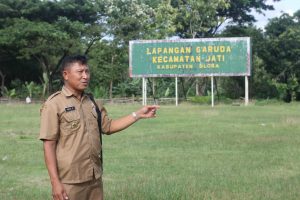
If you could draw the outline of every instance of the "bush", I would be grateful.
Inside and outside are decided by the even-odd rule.
[[[283,104],[284,102],[280,100],[276,99],[258,99],[255,101],[255,105],[263,106],[266,105],[273,104],[271,105],[278,104]]]
[[[188,100],[193,103],[204,104],[211,104],[211,96],[192,96],[194,97],[189,97]],[[226,104],[232,104],[233,102],[233,100],[229,98],[222,96],[221,97],[217,97],[215,96],[214,98],[215,102]]]
[[[193,97],[189,97],[188,100],[194,103],[203,104],[210,104],[211,102],[211,97],[209,96],[195,96]]]
[[[104,88],[100,86],[99,87],[95,87],[92,91],[93,91],[93,94],[95,98],[107,98],[108,96],[108,95],[105,88]]]

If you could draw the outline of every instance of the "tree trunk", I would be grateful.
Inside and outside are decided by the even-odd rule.
[[[184,85],[184,81],[185,79],[181,77],[180,80],[183,92],[184,97],[185,101],[187,99],[186,94],[185,86]]]
[[[89,52],[91,48],[97,40],[100,40],[100,37],[97,37],[93,38],[87,46],[87,48],[84,53],[84,55],[87,55]]]
[[[112,92],[113,88],[113,79],[111,79],[110,82],[110,87],[109,94],[110,102],[113,103],[113,96],[112,94],[113,90]],[[112,55],[111,60],[111,65],[112,67],[114,63],[114,59],[115,55]]]
[[[196,85],[196,96],[199,96],[199,78],[196,78],[195,87]]]
[[[113,80],[111,80],[110,83],[109,96],[111,104],[113,101],[112,91],[113,85]]]
[[[220,97],[218,89],[218,85],[217,78],[215,77],[213,78],[215,83],[214,85],[215,87],[218,100],[219,101],[220,101]]]
[[[54,92],[53,89],[53,79],[52,81],[53,77],[52,78],[51,74],[50,70],[47,70],[47,74],[49,78],[48,90],[48,94],[50,94]]]
[[[43,56],[39,57],[40,56],[34,56],[34,57],[40,64],[42,68],[43,73],[45,73],[47,77],[48,81],[48,83],[46,83],[46,88],[47,94],[51,94],[49,93],[52,92],[52,79],[50,71],[50,68],[48,64],[47,65],[47,60]]]
[[[2,94],[4,91],[5,83],[5,79],[6,75],[2,73],[1,69],[0,71],[1,83],[1,87],[0,87]]]
[[[150,85],[151,83],[151,92],[154,99],[155,99],[155,78],[149,79],[151,78],[147,78],[147,81]]]
[[[155,95],[156,91],[155,89],[156,83],[155,82],[155,78],[152,78],[152,86],[153,96],[154,100],[156,97],[156,93]]]
[[[45,69],[45,73],[48,79],[48,83],[46,83],[46,88],[47,94],[48,96],[51,92],[52,94],[52,79],[50,70],[48,65],[44,62],[41,64],[45,67],[42,67]]]
[[[198,92],[199,90],[199,95],[202,96],[206,95],[205,94],[206,89],[207,85],[208,79],[207,77],[203,78],[202,78],[200,83],[199,84],[199,88]]]
[[[200,95],[199,90],[199,78],[196,77],[195,80],[196,78],[195,87],[196,85],[195,90],[196,90],[195,93],[196,91],[196,96],[199,96]],[[197,33],[193,31],[192,32],[191,30],[193,39],[195,39]],[[192,27],[190,23],[190,28],[191,29],[192,29],[191,26]]]
[[[57,73],[60,72],[60,66],[65,57],[66,57],[68,53],[66,50],[64,53],[60,58],[56,64],[55,69],[51,75],[52,76]]]

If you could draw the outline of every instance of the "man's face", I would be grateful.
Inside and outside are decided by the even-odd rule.
[[[74,63],[72,64],[64,70],[66,71],[63,71],[63,75],[65,82],[69,88],[78,92],[81,92],[85,90],[88,86],[90,78],[90,74],[89,69],[87,65],[82,65],[79,63]]]

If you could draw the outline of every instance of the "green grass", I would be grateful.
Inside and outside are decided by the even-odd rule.
[[[190,105],[183,104],[178,107],[172,106],[162,106],[156,119],[142,120],[123,132],[110,136],[104,136],[104,187],[106,200],[190,200],[197,199],[217,200],[284,199],[300,199],[300,104],[288,104],[238,106],[220,105],[215,107]],[[51,199],[51,190],[48,176],[43,159],[42,143],[37,140],[39,128],[39,105],[0,105],[0,199],[7,200],[44,200]],[[106,105],[111,117],[115,118],[130,113],[139,106],[122,105],[116,106]]]

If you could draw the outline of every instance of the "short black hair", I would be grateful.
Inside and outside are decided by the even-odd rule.
[[[85,55],[73,55],[69,56],[66,56],[63,60],[61,64],[61,66],[60,70],[61,74],[62,74],[64,70],[72,64],[77,63],[79,63],[81,65],[87,65],[88,59]]]

